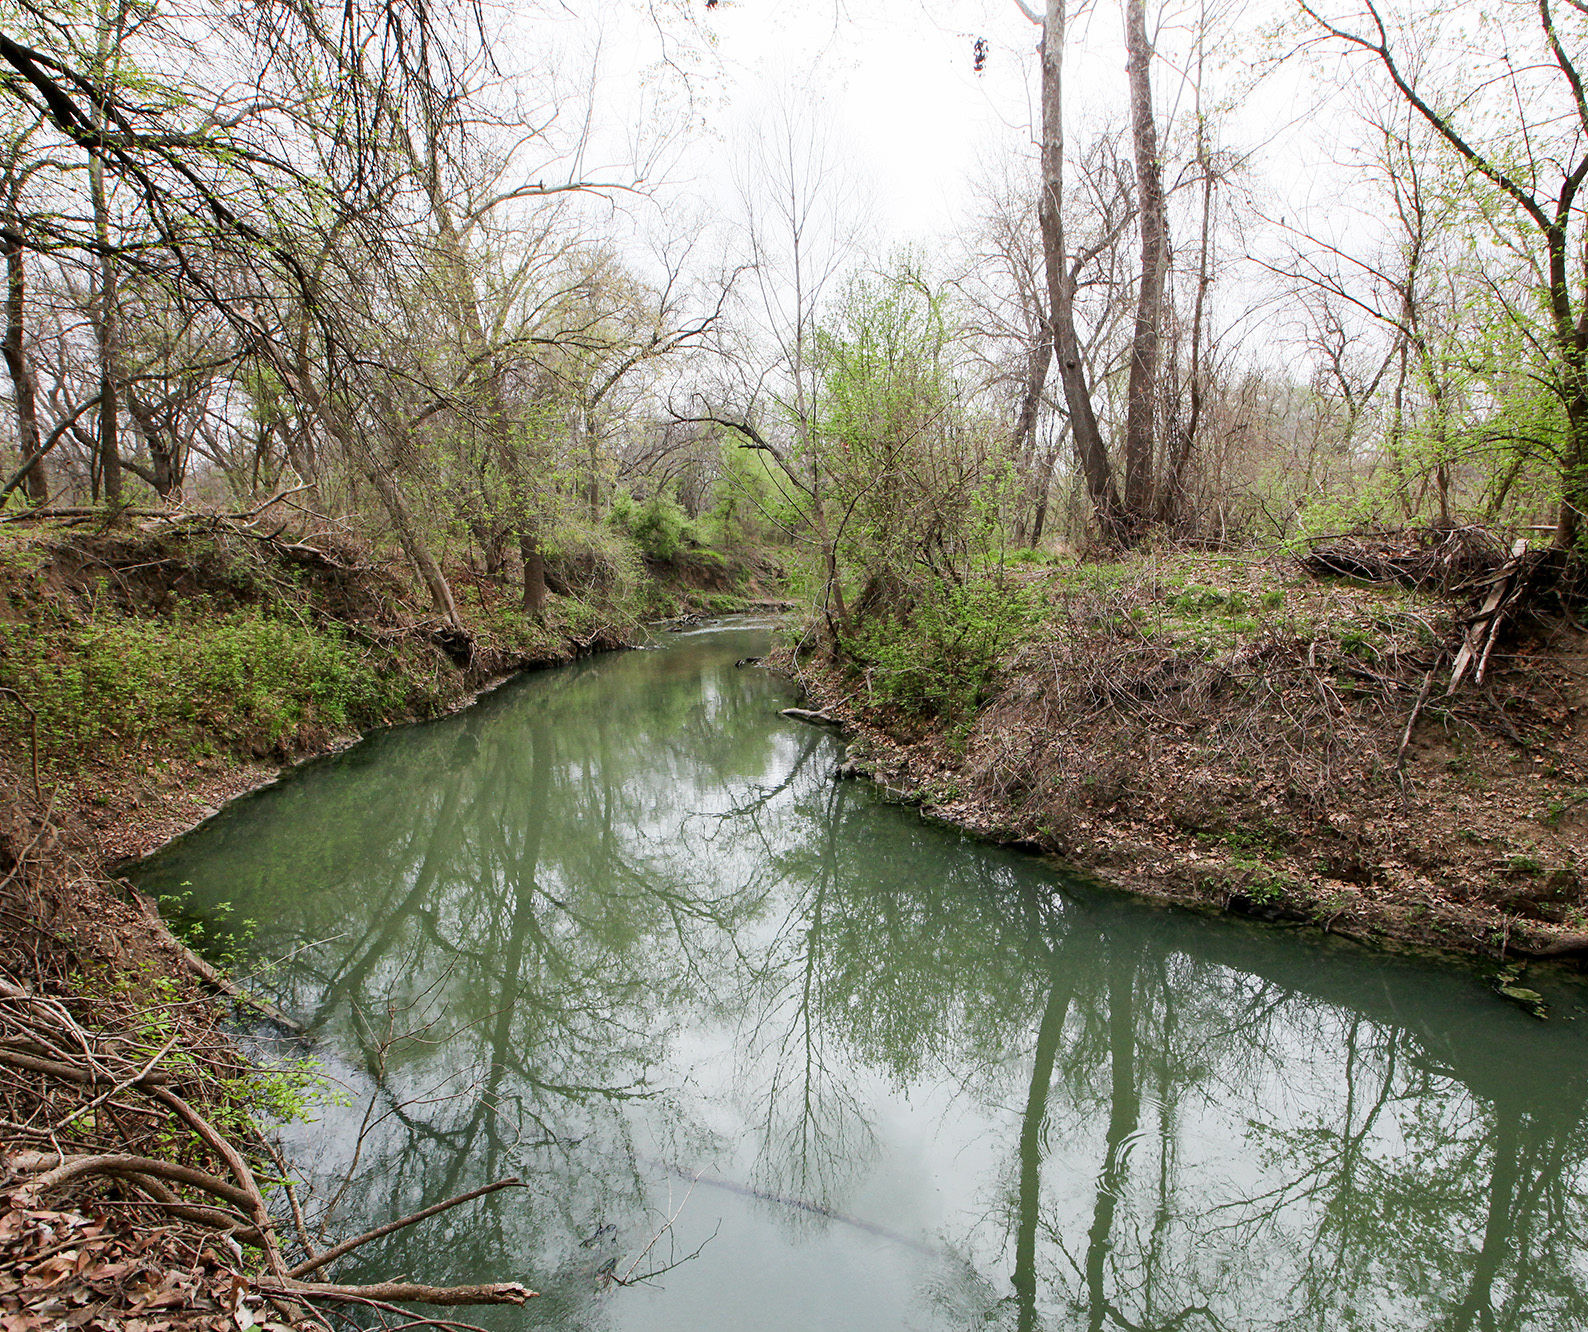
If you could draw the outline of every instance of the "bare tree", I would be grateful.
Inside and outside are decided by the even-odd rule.
[[[1576,6],[1559,15],[1551,0],[1525,6],[1508,4],[1458,34],[1419,19],[1419,42],[1443,56],[1437,65],[1426,50],[1414,61],[1412,35],[1392,22],[1373,0],[1365,0],[1354,18],[1337,18],[1306,0],[1297,2],[1316,42],[1367,58],[1400,97],[1429,126],[1469,179],[1485,181],[1482,191],[1470,191],[1474,230],[1494,234],[1526,263],[1548,317],[1533,337],[1521,302],[1507,302],[1512,316],[1529,335],[1562,418],[1562,437],[1556,451],[1560,496],[1554,541],[1564,549],[1577,546],[1588,501],[1588,277],[1581,265],[1585,218],[1578,197],[1588,173],[1588,106],[1581,65],[1584,15]],[[1492,97],[1502,98],[1503,114],[1486,120]],[[1465,90],[1457,99],[1441,84],[1447,76]]]

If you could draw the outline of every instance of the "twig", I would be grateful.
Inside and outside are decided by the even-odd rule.
[[[51,1128],[52,1133],[59,1132],[84,1114],[94,1109],[105,1101],[140,1082],[152,1072],[155,1067],[175,1045],[182,1035],[179,1027],[160,1049],[149,1059],[145,1065],[131,1076],[117,1083],[93,1099],[71,1112]]]
[[[181,1097],[162,1087],[150,1088],[150,1095],[173,1110],[227,1163],[234,1177],[245,1192],[255,1225],[266,1241],[264,1252],[273,1273],[278,1276],[285,1276],[285,1265],[274,1239],[268,1207],[249,1166],[233,1144]]]
[[[19,691],[8,686],[0,686],[0,693],[12,698],[22,710],[27,713],[30,723],[30,741],[31,775],[35,800],[40,807],[44,803],[41,789],[38,741],[38,714]]]
[[[691,1180],[689,1188],[676,1208],[666,1221],[629,1265],[621,1278],[613,1277],[620,1285],[627,1284],[638,1264],[646,1257],[662,1236],[671,1230],[675,1222],[692,1195],[700,1177],[698,1172]]]
[[[494,1283],[468,1286],[438,1287],[406,1282],[393,1282],[364,1285],[342,1285],[267,1278],[257,1285],[260,1293],[277,1294],[337,1302],[403,1301],[441,1306],[488,1305],[501,1304],[521,1305],[540,1294],[518,1283]]]
[[[236,521],[245,521],[255,517],[289,495],[300,493],[311,488],[310,483],[305,483],[280,492],[268,499],[252,510],[222,516],[230,518]]]
[[[288,1270],[287,1277],[294,1279],[302,1278],[363,1245],[485,1195],[510,1187],[523,1187],[522,1182],[515,1177],[497,1181],[441,1202],[342,1242]]]
[[[1406,755],[1415,725],[1430,695],[1437,668],[1436,666],[1427,672],[1416,700],[1409,716],[1397,750],[1395,767],[1398,777],[1403,777]]]

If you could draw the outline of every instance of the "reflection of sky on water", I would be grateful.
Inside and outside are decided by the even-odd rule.
[[[832,775],[834,740],[776,716],[782,687],[734,659],[762,650],[762,633],[705,633],[514,682],[458,718],[380,736],[232,808],[143,869],[144,886],[164,893],[190,882],[198,915],[260,922],[250,953],[283,959],[259,984],[317,1030],[317,1051],[351,1095],[286,1133],[294,1159],[323,1201],[350,1175],[330,1225],[343,1235],[511,1173],[528,1183],[365,1249],[340,1275],[410,1272],[436,1282],[519,1277],[547,1293],[525,1311],[481,1311],[489,1325],[618,1328],[1356,1328],[1588,1327],[1583,1290],[1583,1047],[1570,1020],[1541,1025],[1496,1001],[1464,972],[1367,956],[1314,939],[1167,912],[1060,881],[1044,863],[958,838]],[[699,1254],[648,1285],[617,1289],[599,1276],[660,1267],[704,1245]]]

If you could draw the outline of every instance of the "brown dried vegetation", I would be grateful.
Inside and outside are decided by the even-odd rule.
[[[863,683],[830,660],[806,657],[795,669],[818,702],[857,727],[859,764],[958,824],[1046,849],[1142,893],[1278,918],[1312,920],[1344,933],[1484,952],[1542,955],[1588,952],[1588,774],[1580,720],[1587,674],[1582,630],[1553,603],[1543,612],[1518,604],[1499,630],[1484,680],[1446,694],[1449,672],[1473,613],[1457,582],[1425,568],[1410,579],[1433,591],[1312,577],[1287,556],[1226,558],[1158,552],[1123,565],[1080,566],[1041,575],[1046,614],[1036,630],[1003,657],[992,696],[957,735],[870,702]],[[1507,549],[1491,544],[1483,560],[1463,541],[1464,579],[1483,587]]]

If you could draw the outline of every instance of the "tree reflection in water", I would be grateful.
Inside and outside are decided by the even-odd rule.
[[[529,1314],[549,1326],[732,1326],[761,1288],[760,1325],[1006,1326],[1027,1329],[1553,1329],[1588,1325],[1582,1258],[1585,1058],[1573,1031],[1497,1007],[1463,974],[1332,949],[1321,942],[1150,909],[1061,879],[1041,862],[960,839],[833,777],[832,741],[776,717],[776,682],[731,663],[761,646],[744,634],[713,635],[518,682],[457,719],[382,736],[234,808],[142,869],[143,886],[166,893],[191,880],[195,910],[217,924],[221,900],[262,923],[250,950],[283,959],[264,981],[281,1005],[313,1022],[320,1051],[347,1074],[354,1102],[290,1138],[323,1199],[347,1180],[329,1223],[340,1234],[511,1173],[530,1187],[485,1198],[438,1229],[400,1233],[361,1252],[356,1268],[453,1280],[522,1272],[548,1293]],[[724,1238],[650,1296],[605,1288],[599,1271],[622,1252],[625,1265],[693,1180],[685,1248],[728,1217]],[[773,1273],[822,1243],[836,1313],[778,1312]],[[846,1245],[862,1255],[852,1273],[833,1264]]]

